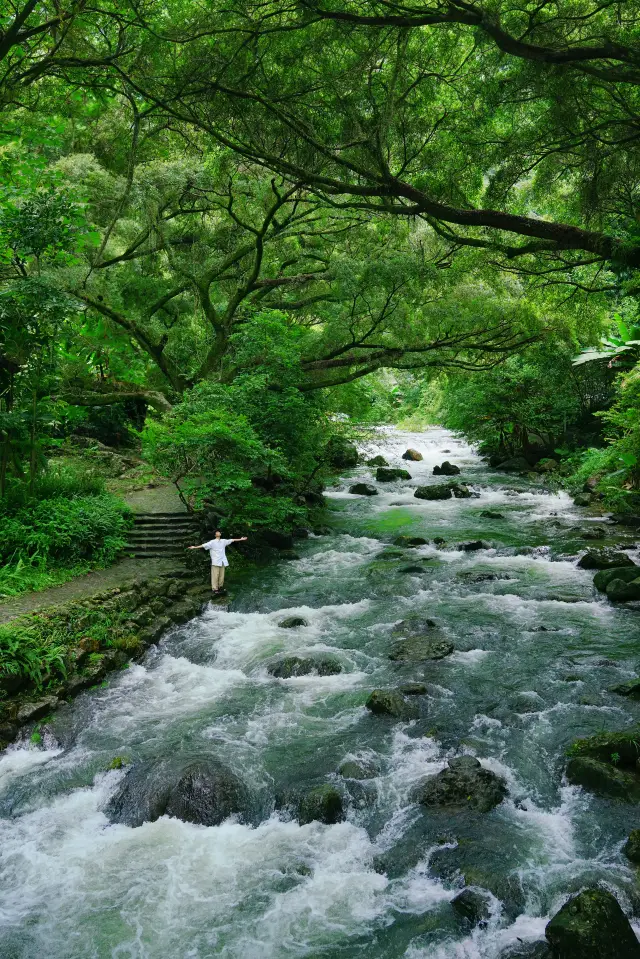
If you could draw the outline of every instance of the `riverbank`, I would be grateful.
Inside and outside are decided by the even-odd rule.
[[[228,608],[210,607],[184,625],[170,628],[141,660],[55,712],[41,744],[9,749],[0,760],[0,835],[7,866],[0,883],[9,906],[0,945],[21,959],[44,952],[53,959],[83,959],[90,949],[105,957],[118,950],[149,959],[185,954],[242,959],[335,955],[355,959],[365,950],[374,959],[510,959],[522,945],[543,954],[545,926],[571,894],[604,882],[630,917],[640,914],[635,868],[623,852],[637,808],[567,781],[567,752],[577,737],[637,728],[640,703],[612,689],[637,677],[637,607],[613,603],[593,586],[594,572],[578,565],[588,548],[616,548],[634,562],[639,559],[633,534],[574,504],[568,495],[522,477],[491,472],[466,444],[442,430],[421,435],[386,432],[366,452],[408,472],[410,479],[377,480],[375,467],[358,466],[327,491],[332,531],[296,542],[296,558],[246,571]],[[225,776],[232,815],[207,826],[185,810],[183,780],[192,767]],[[445,459],[455,464],[470,496],[433,500],[415,496],[416,489],[449,481],[432,473]],[[481,891],[489,915],[475,924],[452,903],[468,887]],[[457,784],[476,783],[474,805],[428,803]],[[369,497],[348,493],[356,481],[376,490]],[[424,455],[420,462],[401,459],[408,446]],[[143,826],[128,817],[153,808]],[[584,537],[604,525],[603,538]]]

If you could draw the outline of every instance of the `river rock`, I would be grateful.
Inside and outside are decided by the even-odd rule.
[[[619,695],[628,697],[632,699],[640,699],[640,678],[610,687],[609,691]]]
[[[489,509],[484,510],[479,515],[485,518],[496,519],[504,519],[504,515],[498,511]]]
[[[616,899],[610,892],[597,888],[585,889],[570,899],[548,923],[545,930],[546,937],[551,947],[553,959],[640,959],[640,945],[629,922]]]
[[[632,565],[633,566],[617,567],[600,570],[595,574],[593,584],[600,592],[606,592],[609,583],[616,579],[620,580],[625,583],[631,582],[640,575],[639,567]]]
[[[452,900],[451,905],[458,915],[464,918],[474,926],[479,925],[483,928],[490,917],[490,911],[491,895],[484,890],[470,888],[466,888]]]
[[[363,483],[356,483],[349,488],[349,493],[351,494],[365,496],[371,496],[378,495],[378,491],[376,487],[371,484],[361,482]]]
[[[601,570],[605,570],[617,567],[630,567],[636,565],[632,559],[625,553],[608,548],[602,548],[588,550],[579,560],[577,566],[582,569]]]
[[[402,459],[415,462],[423,460],[423,455],[419,452],[414,449],[409,448],[402,455]]]
[[[299,821],[302,825],[317,821],[330,825],[340,822],[344,819],[343,801],[340,793],[335,787],[328,784],[323,784],[312,789],[303,797],[299,805]]]
[[[394,545],[401,546],[408,548],[413,548],[428,544],[429,540],[419,536],[415,537],[406,535],[402,535],[393,540]]]
[[[417,498],[427,500],[447,500],[453,497],[458,498],[469,498],[474,495],[465,484],[457,483],[443,483],[417,487],[413,495]]]
[[[466,552],[470,552],[489,549],[491,548],[491,544],[482,540],[478,540],[476,541],[469,541],[455,544],[455,549],[461,550]]]
[[[392,631],[392,637],[399,639],[388,656],[392,661],[400,661],[417,662],[442,659],[454,652],[454,645],[444,637],[436,623],[432,619],[415,617],[406,619],[397,624]]]
[[[420,575],[425,572],[425,568],[416,564],[411,564],[399,568],[398,573],[405,575]]]
[[[606,538],[606,531],[604,527],[600,526],[595,526],[582,530],[580,535],[582,539],[591,540],[601,540]]]
[[[593,500],[593,495],[590,493],[581,492],[576,495],[573,500],[574,505],[581,507],[586,507],[590,506]]]
[[[536,471],[543,473],[553,472],[559,468],[559,462],[552,458],[546,457],[541,459],[540,459],[536,465]]]
[[[134,827],[153,821],[166,814],[189,822],[209,826],[217,825],[232,815],[246,815],[250,806],[250,798],[244,783],[227,767],[213,760],[194,761],[181,764],[173,760],[141,763],[132,767],[126,774],[115,794],[108,803],[106,811],[110,821]]]
[[[621,733],[602,733],[586,738],[574,741],[568,751],[570,757],[566,769],[566,776],[569,781],[597,794],[618,799],[627,802],[640,802],[640,776],[638,766],[638,760],[640,756],[640,731],[633,728]]]
[[[367,465],[377,467],[386,467],[389,465],[387,461],[382,455],[377,455],[367,460],[366,461]]]
[[[47,696],[37,700],[23,703],[18,710],[16,718],[18,723],[22,725],[35,721],[42,718],[57,708],[59,701],[56,696]]]
[[[376,471],[376,478],[378,482],[389,482],[397,480],[407,480],[411,479],[411,475],[406,470],[399,468],[391,468],[379,467]]]
[[[271,664],[267,668],[268,673],[276,678],[285,679],[308,675],[315,673],[319,676],[335,675],[342,672],[342,666],[339,661],[331,657],[313,657],[303,658],[295,656],[290,656]]]
[[[373,761],[352,759],[343,761],[339,768],[340,775],[345,779],[366,780],[374,778],[379,774],[379,769]]]
[[[377,715],[387,715],[399,719],[408,721],[419,717],[419,711],[415,703],[406,700],[402,693],[397,690],[374,689],[365,704],[369,711]]]
[[[442,465],[436,465],[433,469],[433,475],[441,475],[448,476],[459,475],[461,471],[459,467],[447,461],[443,461]]]
[[[636,829],[631,832],[627,841],[623,847],[622,851],[628,859],[636,864],[640,865],[640,829]]]
[[[407,682],[398,687],[398,689],[404,696],[419,695],[423,695],[427,693],[427,687],[424,683],[416,682]]]
[[[614,602],[630,602],[640,600],[640,576],[628,582],[626,582],[618,577],[611,580],[608,585],[606,591],[607,598]]]
[[[507,472],[528,472],[531,468],[527,460],[521,456],[517,456],[502,461],[498,463],[496,469]]]
[[[287,628],[305,627],[309,625],[307,620],[302,617],[296,616],[292,616],[284,619],[277,624],[281,628]]]
[[[507,794],[506,782],[501,777],[487,769],[483,768],[478,760],[470,756],[462,756],[450,760],[446,769],[424,781],[416,790],[415,795],[416,800],[426,806],[466,809],[470,808],[482,812],[488,812],[502,801]]]
[[[531,942],[521,941],[509,947],[504,951],[500,953],[499,959],[553,959],[549,944],[545,941],[538,940]]]

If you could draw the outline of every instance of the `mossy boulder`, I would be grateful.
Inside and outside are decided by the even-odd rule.
[[[378,482],[391,482],[397,480],[407,480],[411,479],[410,473],[404,469],[398,468],[379,467],[376,471],[376,478]]]
[[[640,864],[640,829],[636,829],[631,832],[628,839],[623,848],[622,851],[629,860],[636,864]]]
[[[599,570],[595,575],[593,581],[595,588],[602,592],[606,592],[609,585],[613,580],[618,579],[625,583],[631,582],[640,575],[640,568],[632,564],[631,566],[617,567]]]
[[[640,679],[636,679],[610,687],[609,691],[632,699],[640,699]]]
[[[448,461],[444,461],[441,465],[436,465],[433,469],[433,475],[441,475],[448,476],[459,475],[461,471],[459,467],[453,464]]]
[[[499,959],[553,959],[549,944],[545,941],[538,940],[530,942],[520,941],[510,946],[500,954]]]
[[[107,805],[106,812],[111,822],[137,827],[146,822],[153,822],[163,815],[172,816],[187,822],[210,826],[217,825],[232,815],[247,816],[250,805],[250,797],[245,785],[232,771],[222,764],[210,759],[183,762],[177,757],[166,761],[140,763],[131,767],[122,781],[119,788]]]
[[[574,498],[573,502],[575,506],[582,507],[586,507],[590,506],[593,501],[593,495],[590,493],[582,492],[577,494]]]
[[[343,799],[340,793],[335,787],[328,784],[323,784],[312,789],[301,799],[299,806],[299,813],[298,817],[301,824],[306,824],[317,821],[330,825],[340,822],[344,819]]]
[[[570,899],[548,923],[545,930],[545,935],[551,947],[553,959],[640,959],[640,945],[627,918],[616,899],[611,893],[602,889],[594,888],[585,890]]]
[[[503,514],[496,510],[487,509],[481,511],[480,516],[491,519],[505,519],[504,514]]]
[[[392,631],[392,637],[399,639],[388,656],[392,661],[400,661],[417,662],[442,659],[454,652],[454,644],[444,637],[438,626],[432,619],[416,617],[406,619],[397,624]]]
[[[402,455],[402,459],[410,461],[418,462],[423,460],[423,455],[418,451],[409,447]]]
[[[301,627],[306,627],[309,625],[307,620],[302,617],[298,616],[292,616],[284,619],[278,623],[278,627],[287,629]]]
[[[332,437],[329,441],[326,447],[326,457],[331,467],[335,469],[351,469],[357,466],[359,459],[359,455],[356,445],[341,437]]]
[[[309,675],[314,673],[319,676],[325,676],[336,675],[342,672],[342,666],[339,661],[332,657],[310,657],[304,658],[295,656],[287,657],[269,665],[267,669],[270,675],[280,679],[287,679]]]
[[[619,567],[629,567],[636,566],[640,576],[640,569],[626,553],[609,548],[589,549],[579,560],[577,566],[582,569],[601,570],[609,569]]]
[[[504,779],[491,771],[482,767],[478,760],[470,756],[462,756],[450,760],[447,768],[434,776],[430,777],[417,787],[413,797],[424,806],[460,809],[471,809],[481,812],[488,812],[500,803],[508,793]]]
[[[374,778],[378,775],[380,770],[376,764],[368,760],[347,759],[340,765],[339,770],[340,775],[345,779],[366,780]]]
[[[630,602],[640,600],[640,576],[627,583],[618,577],[609,582],[606,591],[607,598],[614,602]]]
[[[349,493],[351,494],[363,496],[371,496],[378,495],[378,491],[376,487],[371,484],[362,482],[360,483],[356,483],[349,487]]]
[[[428,544],[429,540],[423,537],[415,536],[402,535],[394,538],[393,545],[400,546],[407,548],[415,548]]]
[[[385,715],[406,721],[419,718],[419,711],[416,704],[406,699],[404,695],[398,690],[392,690],[374,689],[365,703],[367,709],[375,715]]]
[[[443,483],[417,487],[414,494],[416,498],[430,501],[443,500],[450,500],[453,496],[453,484]]]
[[[566,769],[567,780],[597,794],[627,802],[640,802],[640,772],[638,768],[638,760],[640,756],[640,731],[634,729],[620,733],[604,733],[575,741],[568,750],[569,758]]]
[[[375,467],[386,467],[389,465],[386,459],[381,455],[377,455],[367,460],[366,461],[367,465]]]
[[[497,464],[496,468],[501,471],[508,472],[528,472],[531,468],[529,463],[523,456],[515,456],[501,461]]]

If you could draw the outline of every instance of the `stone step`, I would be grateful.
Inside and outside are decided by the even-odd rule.
[[[168,542],[164,543],[160,542],[130,542],[125,548],[126,551],[133,551],[145,553],[154,552],[171,553],[184,556],[187,548],[179,544]]]
[[[157,531],[135,530],[129,530],[127,535],[129,540],[133,540],[137,541],[144,540],[154,541],[158,540],[175,541],[181,541],[185,540],[192,541],[195,537],[193,531],[165,531],[161,530]]]

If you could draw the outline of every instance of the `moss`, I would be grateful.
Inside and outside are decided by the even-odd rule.
[[[42,740],[42,735],[38,731],[34,731],[30,738],[30,743],[37,745],[41,744]]]
[[[627,767],[636,767],[636,763],[640,755],[640,728],[636,728],[622,732],[603,732],[590,737],[576,740],[570,745],[566,754],[571,757],[584,756],[596,759],[602,762]],[[616,761],[611,758],[617,756]]]
[[[107,764],[106,768],[108,771],[121,769],[129,765],[131,761],[127,758],[122,756],[116,756]]]

